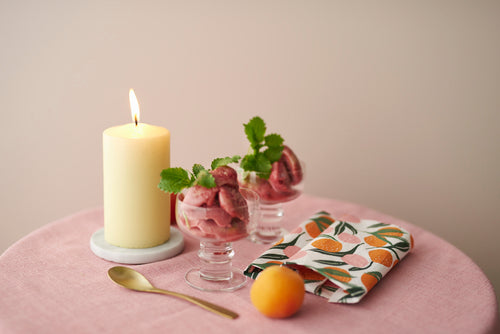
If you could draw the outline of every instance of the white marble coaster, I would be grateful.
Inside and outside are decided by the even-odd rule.
[[[168,241],[161,245],[149,248],[137,249],[117,247],[106,242],[104,236],[104,228],[100,229],[93,234],[90,240],[90,247],[94,254],[103,259],[114,262],[124,264],[141,264],[150,263],[163,260],[174,256],[180,253],[184,247],[184,241],[182,233],[176,228],[170,226],[170,238]]]

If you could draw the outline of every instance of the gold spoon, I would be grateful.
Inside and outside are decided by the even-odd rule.
[[[222,316],[232,319],[238,318],[238,314],[222,307],[200,299],[188,295],[156,288],[140,273],[130,268],[121,266],[116,266],[108,269],[108,276],[117,284],[129,289],[137,291],[156,293],[173,296],[193,303],[207,310]]]

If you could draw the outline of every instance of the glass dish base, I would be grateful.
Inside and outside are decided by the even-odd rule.
[[[262,244],[270,244],[278,242],[284,235],[288,233],[288,231],[281,227],[277,227],[279,228],[275,228],[268,230],[263,228],[255,231],[250,234],[247,239],[255,243]]]
[[[216,280],[212,280],[202,277],[200,270],[200,268],[194,268],[185,273],[185,281],[192,287],[202,291],[215,292],[234,291],[244,286],[247,282],[247,277],[243,274],[241,270],[235,268],[231,268],[231,277],[228,279]]]

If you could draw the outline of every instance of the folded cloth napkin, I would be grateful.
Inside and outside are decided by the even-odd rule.
[[[255,279],[262,270],[269,266],[276,265],[285,265],[298,271],[304,278],[306,291],[328,298],[329,302],[342,303],[357,303],[367,294],[370,289],[384,277],[410,250],[413,246],[413,239],[409,232],[397,226],[371,220],[352,218],[335,220],[328,212],[320,211],[288,234],[280,241],[265,252],[246,268],[244,274]]]

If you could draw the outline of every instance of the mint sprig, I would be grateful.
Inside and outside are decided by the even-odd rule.
[[[215,178],[211,175],[209,170],[208,170],[200,164],[194,164],[191,170],[191,172],[179,167],[164,169],[161,173],[161,179],[158,185],[158,188],[165,192],[179,194],[183,189],[198,185],[208,188],[212,188],[216,187]],[[232,156],[234,157],[218,158],[213,160],[211,164],[211,169],[213,170],[219,167],[228,165],[230,163],[236,163],[240,160],[240,156]]]
[[[256,116],[250,120],[247,124],[244,124],[244,131],[250,143],[249,153],[243,157],[239,167],[246,171],[253,171],[259,173],[259,176],[268,179],[270,175],[272,167],[272,163],[278,161],[281,157],[283,149],[283,138],[278,134],[273,134],[265,135],[267,129],[264,121],[260,117]]]
[[[190,177],[187,171],[182,168],[178,167],[176,168],[172,168],[164,169],[161,173],[161,180],[158,186],[160,189],[166,192],[179,193],[183,189],[190,186],[193,182],[193,176]]]
[[[261,144],[265,137],[264,137],[266,130],[266,126],[263,120],[259,117],[254,117],[246,124],[244,124],[244,130],[247,137],[250,143],[251,148],[255,151],[259,151],[262,145]]]
[[[214,159],[211,164],[211,169],[214,170],[219,167],[228,165],[229,164],[234,163],[238,163],[241,158],[240,156],[236,155],[232,157],[218,158]]]

